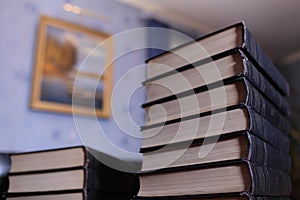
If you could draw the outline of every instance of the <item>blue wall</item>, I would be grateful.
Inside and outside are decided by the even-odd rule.
[[[6,0],[1,0],[0,17],[1,36],[0,45],[1,49],[0,58],[0,92],[1,96],[0,101],[0,132],[1,136],[0,143],[0,151],[26,151],[71,146],[81,144],[72,116],[50,113],[33,111],[29,109],[29,105],[31,90],[31,82],[33,71],[38,20],[40,15],[48,15],[104,31],[113,34],[121,32],[125,30],[144,26],[140,11],[117,2],[108,0],[56,0],[52,1],[38,0],[20,0],[16,1]],[[131,136],[123,132],[112,118],[108,120],[99,120],[105,130],[105,135],[116,145],[127,151],[134,152],[138,152],[141,143],[140,139]],[[140,104],[144,101],[144,93],[141,89],[133,95],[129,105],[122,103],[122,95],[126,95],[126,87],[119,95],[117,116],[127,115],[129,111],[132,117],[139,126],[143,123],[144,115],[140,108]],[[131,53],[116,60],[113,71],[113,80],[115,85],[122,75],[132,68],[143,63],[146,55],[143,51],[130,52]],[[68,13],[63,10],[63,4],[68,3],[92,10],[110,17],[110,22],[106,23]],[[115,51],[123,51],[130,50],[135,42],[123,40],[115,44]],[[133,80],[134,76],[129,76],[124,78],[125,85],[135,84]],[[145,78],[145,72],[143,69],[136,72],[142,80]],[[87,125],[85,130],[88,134],[95,127]],[[85,118],[85,122],[88,123],[93,119]],[[145,36],[140,36],[142,42]],[[96,136],[95,140],[99,140]]]

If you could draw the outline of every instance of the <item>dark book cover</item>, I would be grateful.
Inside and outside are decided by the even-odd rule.
[[[247,89],[247,96],[246,101],[244,104],[256,111],[256,112],[260,114],[284,133],[286,133],[286,134],[290,132],[290,124],[286,116],[290,114],[290,108],[288,103],[285,99],[281,98],[277,98],[279,102],[275,103],[276,100],[273,101],[273,103],[267,99],[268,93],[259,92],[246,78],[242,77],[236,79],[242,81]],[[268,88],[267,86],[263,88]],[[284,112],[279,112],[282,111]]]
[[[237,83],[238,82],[242,82],[246,89],[247,95],[245,101],[241,101],[239,105],[245,105],[250,107],[254,110],[260,114],[275,126],[281,130],[282,132],[287,133],[290,131],[290,124],[287,119],[285,115],[288,115],[290,112],[290,108],[287,100],[280,96],[278,96],[277,100],[271,101],[267,99],[267,96],[271,96],[257,90],[255,86],[245,77],[233,77],[225,80],[222,83],[218,82],[211,84],[208,86],[202,86],[189,91],[186,91],[179,94],[173,95],[151,102],[146,103],[141,106],[144,108],[149,107],[158,104],[166,103],[170,101],[176,100],[190,95],[194,95],[208,90],[214,88],[222,87],[224,83],[226,85]],[[220,110],[225,110],[229,108],[225,108],[219,109]],[[263,88],[268,88],[269,85],[267,85]],[[161,122],[160,124],[165,124],[165,122]],[[168,113],[168,109],[166,112]],[[151,126],[155,124],[151,124]]]
[[[215,138],[211,137],[213,143],[238,137],[242,135],[246,137],[248,142],[247,148],[249,153],[244,157],[243,155],[240,159],[247,160],[269,168],[276,169],[284,172],[289,173],[291,169],[291,158],[288,152],[283,152],[277,149],[251,133],[247,131],[239,132],[220,136],[216,141]],[[164,147],[164,151],[168,151],[168,149],[179,148],[187,148],[187,144],[189,147],[196,146],[200,146],[204,143],[204,139],[198,139],[200,140],[195,140],[191,143],[186,144],[186,142],[178,143],[171,144],[166,147],[164,145],[147,148],[143,148],[139,151],[144,154],[150,152],[154,152]],[[210,138],[205,138],[205,142],[211,144],[207,141],[211,139]],[[192,164],[186,163],[185,162],[184,167]],[[168,167],[171,168],[181,168],[177,166],[175,167]],[[231,159],[226,159],[229,160]]]
[[[228,108],[228,110],[240,109],[244,110],[247,114],[247,118],[249,123],[248,127],[246,131],[248,131],[260,138],[274,147],[283,152],[289,152],[289,139],[287,134],[281,131],[273,124],[267,120],[261,115],[245,104],[241,104],[231,108]],[[199,118],[206,116],[211,115],[210,111],[209,113],[202,113],[194,115],[165,122],[160,124],[156,124],[148,126],[142,126],[141,128],[142,132],[143,130],[161,127],[160,132],[156,135],[161,135],[165,129],[168,129],[168,126],[177,123],[183,123],[188,120],[191,120]],[[219,111],[224,113],[224,110]],[[238,124],[238,118],[237,121]],[[227,134],[229,133],[224,133]],[[191,138],[194,139],[196,138]]]
[[[290,178],[288,174],[279,170],[274,169],[270,168],[245,160],[241,159],[242,160],[235,160],[216,163],[212,163],[188,166],[172,169],[174,168],[166,168],[159,170],[148,172],[138,174],[141,177],[145,176],[158,175],[167,173],[170,175],[186,171],[199,170],[207,168],[220,168],[228,166],[245,165],[248,169],[250,173],[251,187],[245,191],[236,191],[246,194],[250,196],[269,196],[276,197],[278,196],[287,197],[290,195],[292,187]],[[163,195],[156,195],[159,196],[165,196]],[[141,185],[141,191],[143,186]],[[192,195],[198,195],[197,193]],[[213,194],[218,194],[217,192]],[[177,195],[173,196],[176,197]]]
[[[244,35],[242,48],[246,54],[248,54],[250,59],[261,69],[261,72],[273,82],[275,87],[277,87],[279,91],[281,91],[283,95],[287,95],[287,97],[290,93],[290,90],[289,85],[287,81],[283,75],[281,74],[279,70],[273,63],[265,53],[256,40],[247,28],[244,22],[241,22],[244,31],[243,35]]]
[[[0,199],[3,198],[4,193],[7,192],[9,184],[8,178],[8,174],[10,169],[11,161],[9,155],[10,154],[4,153],[0,153]]]
[[[240,48],[249,58],[259,70],[274,86],[282,95],[287,96],[289,95],[289,85],[287,81],[263,50],[247,28],[244,22],[242,21],[237,23],[218,30],[205,35],[195,40],[197,42],[209,37],[213,36],[225,31],[239,26],[242,30],[242,34],[241,36],[242,40],[242,44],[236,48]],[[193,41],[174,48],[168,51],[146,60],[146,64],[151,60],[180,48],[191,44]]]
[[[95,150],[89,148],[87,152],[88,165],[87,169],[87,177],[86,175],[87,183],[86,187],[88,191],[100,191],[121,193],[128,194],[132,195],[137,193],[139,188],[139,184],[138,177],[133,173],[121,171],[108,166],[99,161],[95,156],[99,156],[99,152]],[[112,163],[119,162],[122,166],[122,167],[126,168],[131,171],[138,171],[139,166],[137,165],[126,162],[105,154],[100,154],[101,159],[105,160],[105,163]]]

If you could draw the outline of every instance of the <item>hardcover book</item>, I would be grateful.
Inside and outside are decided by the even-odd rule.
[[[279,91],[284,95],[289,95],[289,86],[287,81],[268,57],[246,27],[245,22],[240,22],[204,36],[196,40],[196,42],[191,42],[180,46],[148,60],[147,76],[149,80],[159,78],[165,73],[181,67],[198,61],[218,54],[224,52],[237,48],[241,49],[260,71],[274,86]]]
[[[150,103],[143,104],[146,114],[146,120],[145,124],[146,126],[176,119],[199,113],[209,112],[214,110],[223,109],[241,104],[247,105],[271,122],[284,132],[289,132],[289,123],[285,116],[290,112],[288,101],[280,96],[278,96],[276,105],[272,103],[261,93],[244,77],[238,77],[240,78],[231,79],[225,82],[225,85],[212,85],[208,90],[207,86],[196,88],[194,90],[167,97],[163,99]],[[158,109],[153,108],[154,105],[159,105]]]
[[[271,168],[280,170],[289,174],[291,167],[291,160],[289,154],[281,151],[248,132],[242,132],[229,135],[225,135],[219,138],[208,138],[194,141],[190,144],[182,143],[184,144],[179,143],[171,145],[140,149],[143,154],[143,163],[141,171],[144,172],[158,170],[164,168],[177,168],[185,166],[204,164],[220,162],[230,160],[238,160],[243,159]]]
[[[288,197],[291,191],[291,184],[290,177],[285,173],[281,171],[269,168],[244,160],[240,161],[225,162],[221,164],[211,165],[206,166],[196,165],[174,170],[167,170],[169,169],[140,174],[140,189],[138,196],[144,197],[167,196],[199,195],[203,195],[225,193],[240,193],[244,192],[250,195],[275,196],[284,196]]]
[[[147,148],[155,146],[170,144],[179,142],[190,141],[207,137],[218,136],[236,132],[248,131],[260,138],[281,151],[285,152],[289,152],[289,140],[286,133],[282,132],[256,112],[246,106],[243,106],[234,108],[234,109],[202,116],[198,114],[166,122],[163,124],[158,124],[142,127],[143,139],[142,148]]]

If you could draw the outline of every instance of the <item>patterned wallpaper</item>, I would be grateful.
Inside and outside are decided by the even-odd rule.
[[[77,145],[81,144],[81,140],[79,139],[72,115],[66,115],[33,111],[29,109],[29,105],[31,89],[31,81],[33,69],[35,52],[35,46],[38,22],[40,15],[48,15],[110,33],[115,34],[129,29],[145,26],[140,11],[117,2],[108,0],[57,0],[53,1],[35,0],[21,0],[17,1],[5,0],[1,0],[0,16],[1,36],[0,45],[1,49],[0,58],[0,91],[1,95],[0,104],[0,119],[1,123],[0,130],[1,137],[0,142],[0,151],[6,151],[11,152],[36,150]],[[131,152],[138,152],[141,143],[140,139],[130,136],[120,129],[113,119],[113,118],[106,120],[99,120],[105,131],[106,136],[113,143],[122,149]],[[141,125],[144,119],[144,115],[139,105],[144,101],[144,90],[138,89],[130,100],[130,103],[122,102],[122,98],[115,102],[119,108],[115,114],[121,117],[126,115],[130,112],[131,117],[137,124]],[[147,55],[142,51],[134,51],[125,56],[121,56],[114,64],[113,73],[113,82],[115,85],[121,76],[122,76],[135,66],[143,64]],[[110,20],[107,24],[103,22],[65,12],[62,7],[66,2],[81,7],[106,15]],[[115,51],[127,51],[133,48],[134,43],[130,40],[123,40],[115,42]],[[137,77],[128,75],[123,82],[129,87],[135,82],[131,81]],[[145,76],[145,71],[142,67],[137,73],[142,80]],[[119,97],[127,96],[126,88],[120,92]],[[93,126],[87,126],[84,130],[88,134],[93,128]],[[102,138],[92,138],[99,141]],[[141,36],[141,40],[145,39],[145,36]],[[90,121],[87,117],[86,122]]]

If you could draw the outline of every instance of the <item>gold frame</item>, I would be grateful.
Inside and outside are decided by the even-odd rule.
[[[111,114],[110,102],[111,100],[112,76],[112,67],[110,62],[112,61],[112,42],[109,34],[104,33],[71,23],[50,17],[46,16],[41,16],[39,24],[36,51],[35,65],[32,83],[32,87],[30,107],[35,110],[47,111],[70,114],[95,115],[98,117],[108,118]],[[89,95],[98,101],[99,107],[83,104],[74,105],[72,98],[74,93],[74,82],[69,81],[68,83],[73,83],[71,86],[73,89],[64,90],[61,96],[55,95],[52,96],[48,93],[54,93],[55,90],[45,89],[51,85],[44,84],[52,82],[46,82],[51,76],[57,78],[63,77],[69,80],[69,74],[72,69],[73,77],[83,76],[90,81],[99,81],[102,83],[101,90],[90,87],[79,90],[86,93],[90,91]],[[106,40],[101,46],[103,53],[95,54],[95,58],[100,59],[102,63],[101,67],[99,62],[100,71],[106,69],[100,74],[90,72],[80,71],[78,67],[74,67],[82,64],[78,59],[78,52],[87,52],[82,50],[88,45],[83,42],[97,44]],[[75,38],[74,42],[78,42],[78,38],[81,39],[79,43],[68,48],[65,48],[67,43],[66,38],[67,35]],[[64,87],[54,87],[58,89],[70,87],[67,83],[62,81]],[[53,80],[52,84],[58,84],[59,82]],[[94,65],[90,65],[91,68],[99,66]],[[59,56],[55,59],[54,54]],[[58,42],[64,42],[62,45]],[[51,54],[48,52],[57,52]],[[81,59],[84,59],[81,53]],[[64,99],[64,102],[58,98]],[[94,63],[99,63],[94,61]]]

